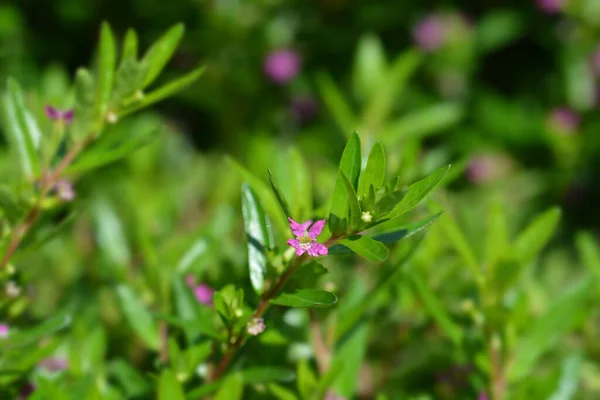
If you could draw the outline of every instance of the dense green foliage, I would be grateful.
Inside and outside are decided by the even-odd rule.
[[[596,0],[476,2],[470,1],[249,1],[22,1],[0,4],[1,147],[0,151],[0,398],[63,399],[381,399],[590,399],[600,397],[599,347],[600,288],[599,199],[600,8]]]

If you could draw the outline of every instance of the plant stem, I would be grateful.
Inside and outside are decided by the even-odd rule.
[[[94,139],[95,135],[90,133],[82,142],[76,143],[74,147],[69,151],[49,176],[43,178],[42,181],[43,182],[39,198],[33,207],[30,209],[22,223],[15,228],[5,254],[0,261],[0,269],[6,266],[18,248],[22,240],[34,224],[39,216],[43,200],[61,178],[61,174],[84,148]]]
[[[498,348],[495,344],[493,339],[494,335],[490,335],[489,344],[489,350],[492,368],[491,375],[492,380],[491,384],[492,400],[504,400],[505,393],[505,383],[502,364],[502,359]]]
[[[303,256],[297,257],[294,261],[279,278],[273,288],[263,295],[256,310],[251,319],[262,317],[269,308],[270,306],[270,300],[274,298],[278,294],[295,272],[302,264],[302,261],[307,257]],[[243,330],[238,335],[225,354],[219,363],[210,381],[214,381],[220,378],[226,371],[240,347],[243,345],[246,336]]]

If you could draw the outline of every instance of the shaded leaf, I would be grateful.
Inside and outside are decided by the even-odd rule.
[[[326,291],[313,289],[299,289],[292,292],[285,292],[274,298],[269,301],[273,304],[297,308],[320,307],[329,307],[337,302],[337,297],[332,293]]]
[[[75,82],[75,96],[74,119],[72,126],[73,135],[78,138],[84,138],[93,133],[98,134],[92,130],[95,115],[96,91],[94,79],[88,70],[83,68],[79,68],[76,73]]]
[[[275,183],[273,175],[270,169],[268,171],[270,184],[273,191],[275,195],[282,210],[287,217],[291,217],[292,216],[290,212],[289,206],[285,198],[278,185]]]
[[[353,188],[357,186],[361,165],[361,148],[360,139],[356,131],[348,141],[346,145],[340,160],[339,169],[349,180]],[[347,218],[349,204],[348,193],[342,177],[338,174],[330,208],[328,224],[332,233],[340,233],[341,226],[334,226],[334,222]]]
[[[40,340],[49,336],[71,325],[72,321],[71,315],[64,312],[61,312],[46,320],[37,326],[29,328],[25,331],[11,331],[9,336],[0,341],[0,348],[4,351],[17,347],[30,346],[34,344]]]
[[[337,248],[340,246],[348,248],[358,255],[373,261],[384,261],[388,256],[389,252],[386,246],[382,243],[364,235],[357,235],[338,241],[339,245],[332,246],[329,250],[329,254],[339,254],[344,252],[344,248]]]
[[[350,225],[350,229],[355,229],[359,227],[362,223],[361,216],[361,211],[357,195],[352,185],[346,176],[342,171],[339,171],[347,193],[348,200],[350,211],[350,220],[349,218]]]
[[[343,133],[346,134],[355,130],[357,126],[356,119],[351,109],[350,105],[346,102],[345,97],[328,74],[324,73],[319,73],[317,76],[317,85],[320,93],[325,105],[331,114],[335,122]]]
[[[245,230],[248,242],[248,258],[250,274],[250,279],[255,292],[260,295],[264,289],[264,282],[267,271],[267,266],[268,258],[266,252],[271,246],[268,222],[263,209],[256,196],[248,184],[242,184],[242,211],[244,222]]]
[[[128,286],[122,284],[117,287],[116,292],[120,301],[121,308],[129,324],[133,330],[144,342],[151,350],[157,350],[159,346],[159,338],[158,327],[155,320],[147,309],[137,298]]]
[[[404,214],[413,208],[433,190],[441,181],[451,166],[445,166],[435,171],[425,178],[409,186],[408,189],[400,203],[394,208],[391,214],[394,217]]]
[[[184,33],[184,27],[181,23],[173,26],[151,46],[143,57],[143,61],[147,66],[147,70],[143,82],[143,87],[147,86],[153,82],[163,69],[174,53]]]
[[[580,257],[585,267],[598,279],[600,278],[600,248],[592,234],[585,232],[577,233],[576,242]]]
[[[398,219],[393,219],[381,225],[386,229],[382,232],[378,232],[378,234],[372,237],[377,241],[388,244],[407,238],[421,231],[429,226],[441,216],[442,212],[436,214],[413,223],[397,227],[392,227],[400,222]]]
[[[252,367],[243,370],[241,373],[245,383],[256,384],[264,384],[272,382],[294,382],[296,375],[293,370],[286,369],[279,367]]]
[[[522,231],[514,242],[511,253],[520,261],[524,264],[531,262],[543,248],[551,238],[557,228],[561,213],[559,208],[555,207],[548,210],[539,216]]]

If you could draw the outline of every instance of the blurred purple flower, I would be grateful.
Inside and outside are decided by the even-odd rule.
[[[548,119],[548,123],[549,127],[553,132],[561,134],[572,134],[577,131],[580,125],[580,116],[576,112],[569,108],[563,106],[555,109],[549,114]]]
[[[302,122],[306,122],[312,119],[316,115],[317,111],[317,104],[315,100],[311,97],[304,96],[304,97],[299,96],[293,98],[290,104],[290,113],[297,121]]]
[[[68,362],[65,358],[51,357],[41,360],[38,364],[39,366],[47,370],[52,372],[56,372],[64,370],[68,368]]]
[[[471,158],[466,173],[468,179],[475,184],[485,184],[496,180],[508,174],[512,168],[512,162],[506,155],[500,154],[487,153],[477,155]]]
[[[330,390],[328,391],[327,391],[325,395],[324,400],[346,400],[346,398],[335,393],[334,391]]]
[[[201,284],[194,287],[193,289],[196,299],[202,304],[213,306],[213,300],[214,290],[206,284]]]
[[[488,400],[488,397],[486,393],[484,392],[480,392],[479,397],[478,395],[478,400]]]
[[[433,51],[438,49],[444,45],[445,39],[445,25],[443,19],[438,15],[434,15],[432,14],[421,20],[415,27],[412,32],[413,38],[417,45],[422,49],[426,51]]]
[[[49,119],[56,121],[61,120],[68,124],[69,124],[73,121],[74,113],[73,109],[59,110],[49,105],[44,106],[44,110]]]
[[[317,221],[313,224],[312,220],[302,223],[297,222],[288,217],[290,223],[290,227],[296,239],[291,239],[286,243],[296,249],[296,254],[299,256],[306,252],[313,257],[317,257],[320,255],[327,255],[328,251],[327,247],[325,245],[316,242],[316,237],[320,235],[325,225],[326,221],[325,219]]]
[[[600,47],[595,50],[591,57],[591,64],[594,75],[598,78],[600,78]]]
[[[8,336],[9,332],[9,328],[8,324],[3,323],[1,324],[0,325],[0,338],[5,338]]]
[[[560,12],[563,8],[565,4],[565,0],[535,0],[536,2],[537,7],[542,11],[549,14],[552,14]]]
[[[71,182],[64,178],[57,182],[55,186],[55,190],[59,198],[65,201],[71,201],[75,198],[75,193]]]
[[[282,49],[271,52],[267,55],[264,62],[264,69],[265,73],[270,80],[278,84],[283,84],[295,78],[299,74],[301,67],[301,57],[297,51],[290,49]]]

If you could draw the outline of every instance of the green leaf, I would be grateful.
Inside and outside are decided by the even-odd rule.
[[[396,102],[400,94],[404,89],[412,76],[421,62],[423,56],[420,52],[413,50],[409,50],[400,55],[392,64],[385,78],[381,79],[372,99],[366,108],[364,115],[364,119],[368,128],[374,132],[378,131],[380,126],[388,116]]]
[[[170,97],[194,83],[205,71],[205,66],[200,66],[189,73],[162,86],[146,94],[139,100],[119,112],[120,117],[130,114],[140,109],[148,107],[151,105]]]
[[[0,210],[2,210],[5,218],[12,223],[15,223],[20,217],[23,211],[16,198],[12,191],[5,185],[0,185]]]
[[[125,59],[130,59],[137,60],[138,54],[138,38],[136,32],[132,29],[128,29],[125,36],[123,44],[121,59],[121,64]]]
[[[350,228],[353,230],[358,228],[362,224],[361,215],[361,211],[360,206],[355,190],[350,182],[346,176],[342,171],[338,171],[341,176],[346,190],[347,191],[348,201],[350,208]]]
[[[276,198],[268,186],[264,182],[251,172],[230,157],[226,157],[226,162],[230,164],[237,171],[244,181],[248,183],[259,197],[260,201],[264,205],[266,209],[270,210],[270,217],[275,214],[276,218],[274,220],[281,233],[287,233],[289,230],[289,224],[283,213],[281,212]]]
[[[560,377],[557,388],[547,400],[570,400],[574,398],[577,393],[582,370],[583,358],[581,354],[572,354],[562,364]]]
[[[431,192],[441,181],[451,166],[445,166],[435,171],[424,179],[410,185],[402,200],[393,210],[391,214],[391,218],[404,214],[413,208]]]
[[[590,312],[590,308],[586,306],[591,290],[594,286],[594,279],[588,278],[578,282],[557,298],[542,317],[529,323],[529,331],[525,333],[517,344],[512,362],[508,369],[508,382],[515,382],[528,377],[539,359],[545,352],[554,347],[557,341],[568,332],[581,323]]]
[[[267,386],[270,393],[275,399],[280,400],[298,400],[298,397],[291,391],[280,385],[273,383],[269,383]]]
[[[241,373],[233,373],[225,378],[222,382],[219,391],[215,394],[214,400],[241,400],[243,393],[243,379]]]
[[[495,10],[483,16],[479,19],[477,27],[477,32],[475,36],[479,48],[484,52],[489,52],[494,51],[512,42],[524,33],[526,28],[524,16],[518,12],[513,10]]]
[[[150,349],[155,350],[159,349],[159,337],[158,328],[156,322],[148,310],[137,298],[128,286],[122,284],[117,287],[116,292],[120,302],[121,308],[129,324],[133,330],[144,342]]]
[[[600,278],[600,249],[593,235],[587,232],[579,232],[576,237],[576,243],[580,257],[585,267],[598,279]]]
[[[96,93],[94,79],[88,70],[83,68],[79,68],[76,73],[75,82],[75,96],[74,119],[72,126],[72,131],[74,136],[79,139],[84,138],[93,133],[98,134],[92,130],[95,115]]]
[[[96,130],[102,126],[104,116],[107,110],[113,86],[113,82],[116,62],[116,47],[114,38],[109,24],[103,21],[101,31],[99,49],[99,59],[97,75],[97,91],[95,111],[96,119],[98,124]]]
[[[337,297],[332,293],[325,291],[313,289],[299,289],[292,292],[285,292],[274,298],[269,301],[273,304],[297,308],[322,307],[329,307],[337,302]]]
[[[528,225],[526,229],[521,232],[512,246],[511,254],[514,254],[517,259],[525,265],[532,261],[548,242],[554,233],[558,225],[561,213],[560,208],[554,207],[545,212]]]
[[[146,87],[152,83],[160,73],[174,53],[184,33],[184,25],[180,23],[173,26],[148,49],[143,59],[147,66],[147,71],[143,83],[143,87]]]
[[[361,199],[368,195],[370,185],[372,185],[376,191],[378,189],[383,185],[385,179],[386,163],[385,155],[383,147],[380,142],[376,142],[372,148],[368,158],[367,164],[364,171],[361,173],[357,193]]]
[[[443,103],[426,107],[410,113],[398,119],[391,122],[383,131],[381,137],[385,144],[391,147],[396,147],[400,141],[404,142],[408,140],[422,139],[428,136],[445,130],[459,123],[463,118],[465,113],[463,105],[455,103]]]
[[[354,66],[353,82],[355,94],[360,98],[367,100],[372,97],[382,78],[384,78],[387,68],[387,61],[383,47],[378,37],[370,33],[362,36],[359,40]]]
[[[495,196],[489,208],[488,215],[487,233],[485,259],[489,268],[494,269],[496,264],[507,254],[510,246],[509,243],[509,237],[506,217],[501,198]]]
[[[251,284],[257,294],[262,294],[264,287],[264,282],[267,271],[268,258],[266,252],[271,247],[268,221],[264,211],[258,199],[248,184],[242,184],[242,211],[244,222],[245,230],[248,242],[248,258]]]
[[[108,366],[109,375],[114,377],[125,391],[126,398],[140,397],[150,391],[152,387],[148,381],[138,372],[138,370],[122,359],[118,359],[109,363]]]
[[[404,191],[393,191],[386,194],[380,199],[377,201],[373,207],[373,215],[375,219],[379,219],[386,216],[402,201],[406,194]]]
[[[446,233],[447,237],[454,248],[463,261],[470,269],[476,282],[481,283],[483,280],[483,276],[478,261],[472,248],[457,223],[450,215],[446,213],[440,217],[439,223]]]
[[[426,309],[432,317],[456,346],[460,346],[463,338],[463,332],[460,326],[454,322],[443,306],[442,303],[431,290],[428,286],[419,276],[415,271],[410,271],[405,274],[409,278],[416,293],[423,303]]]
[[[364,235],[355,235],[339,241],[340,244],[350,249],[357,254],[367,259],[374,261],[383,261],[388,258],[389,252],[386,246],[382,243]],[[338,252],[337,245],[330,248],[330,253],[335,254]]]
[[[245,383],[254,384],[264,384],[272,382],[294,382],[296,375],[293,370],[286,369],[279,367],[252,367],[243,370],[241,373]]]
[[[282,210],[287,217],[291,217],[289,206],[285,198],[278,185],[275,183],[273,175],[270,169],[268,171],[270,184],[273,191],[275,195]]]
[[[291,191],[291,209],[294,215],[302,220],[308,219],[312,212],[312,202],[313,202],[311,177],[305,161],[298,149],[291,147],[288,152],[289,176]]]
[[[390,244],[409,237],[427,228],[441,216],[442,212],[436,214],[407,225],[395,226],[402,221],[398,218],[388,221],[381,226],[383,230],[378,232],[373,238],[377,241],[386,244]]]
[[[334,382],[335,392],[341,395],[345,398],[353,398],[355,394],[359,380],[359,371],[366,355],[369,329],[369,324],[363,323],[349,335],[336,350],[333,365],[342,363],[342,366]]]
[[[356,131],[348,141],[342,154],[339,166],[339,170],[348,178],[354,189],[357,185],[361,167],[361,148],[360,139]],[[330,208],[328,224],[332,233],[339,233],[340,227],[335,225],[336,221],[344,220],[348,215],[349,200],[347,191],[342,177],[338,174]]]
[[[19,347],[30,346],[43,339],[71,325],[72,321],[71,315],[63,312],[61,312],[50,318],[49,318],[40,324],[24,331],[11,331],[8,337],[0,341],[0,348],[3,352],[7,350]]]
[[[317,386],[317,379],[315,374],[311,368],[306,360],[300,360],[297,365],[297,386],[303,400],[313,400],[313,393]]]
[[[7,93],[4,99],[5,128],[12,146],[15,148],[18,155],[22,170],[26,177],[30,179],[38,176],[40,165],[39,156],[37,152],[41,138],[41,134],[33,117],[26,107],[23,92],[16,80],[9,78],[7,82]]]
[[[137,62],[134,58],[125,58],[120,64],[116,72],[112,94],[108,111],[118,113],[120,117],[126,114],[120,110],[127,105],[129,111],[139,108],[139,103],[143,100],[147,101],[148,94],[141,99],[135,94],[142,89],[142,84],[146,69],[146,64]]]
[[[356,118],[353,113],[350,106],[346,101],[344,96],[329,75],[325,73],[319,73],[317,76],[317,86],[326,107],[331,114],[335,122],[343,133],[353,132],[357,128]]]
[[[184,400],[185,398],[184,392],[182,386],[178,381],[175,376],[169,369],[162,371],[158,385],[158,400]]]

